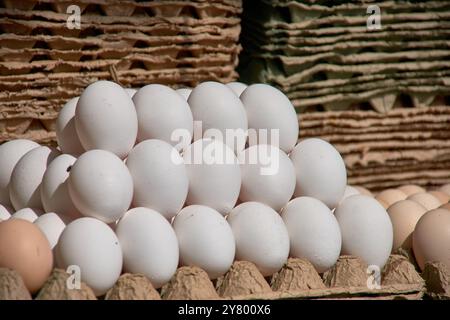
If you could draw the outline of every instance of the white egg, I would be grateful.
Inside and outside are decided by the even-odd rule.
[[[368,264],[383,267],[388,259],[393,245],[393,229],[391,221],[388,214],[381,204],[373,198],[365,195],[353,195],[344,200],[335,210],[335,216],[340,226],[342,237],[342,250],[341,254],[345,254],[357,256],[361,258]]]
[[[335,217],[329,208],[319,200],[309,197],[299,197],[290,201],[283,210],[281,215],[286,225],[289,234],[290,242],[290,253],[293,257],[305,259],[312,263],[319,273],[323,273],[334,265],[339,257],[341,250],[341,235],[339,225]]]
[[[136,111],[132,100],[122,87],[113,82],[101,80],[91,84],[84,90],[78,101],[75,112],[75,125],[77,133],[82,145],[85,150],[100,149],[111,151],[121,158],[125,158],[134,145],[137,137],[138,123]]]
[[[77,159],[69,154],[62,154],[54,159],[47,168],[46,172],[44,174],[40,188],[42,204],[46,212],[56,212],[65,223],[68,223],[75,219],[82,217],[81,213],[78,210],[73,203],[70,197],[68,187],[68,179],[71,168]]]
[[[22,156],[31,150],[39,146],[40,145],[30,140],[22,139],[16,139],[4,143],[0,145],[0,203],[6,206],[12,206],[10,199],[9,186],[12,172],[15,166]]]
[[[52,212],[50,212],[42,215],[37,218],[34,222],[45,235],[49,242],[51,248],[54,248],[58,242],[59,238],[65,227],[65,224],[58,215]]]
[[[220,212],[221,214],[226,215],[235,205],[239,195],[241,183],[241,173],[238,161],[233,151],[228,146],[217,140],[205,139],[201,139],[190,145],[184,152],[183,157],[187,170],[189,181],[189,189],[186,204],[190,205],[197,204],[208,206]]]
[[[183,208],[173,221],[173,227],[177,236],[180,250],[180,260],[182,265],[198,266],[207,272],[210,279],[216,279],[228,271],[234,261],[235,253],[235,243],[232,231],[226,220],[220,213],[213,209],[205,206],[196,205]]]
[[[121,218],[128,209],[131,203],[133,195],[133,180],[126,166],[121,159],[109,151],[101,150],[91,150],[81,155],[73,165],[70,174],[68,182],[70,196],[75,206],[84,216],[88,216],[96,218],[106,223],[111,223]]]
[[[63,106],[58,115],[56,122],[56,137],[58,145],[63,153],[71,154],[76,156],[81,154],[85,151],[79,139],[75,126],[75,112],[77,104],[79,97],[75,97],[70,100]]]
[[[231,82],[226,84],[227,88],[228,87],[239,97],[242,93],[248,86],[246,84],[239,82]]]
[[[153,210],[146,208],[135,208],[128,211],[124,217],[119,222],[116,229],[116,233],[122,248],[124,263],[124,268],[126,272],[145,274],[155,288],[159,288],[170,280],[175,273],[178,266],[179,256],[179,250],[177,238],[173,229],[169,222],[159,213]]]
[[[296,188],[294,194],[296,197],[305,196],[309,196],[317,199],[323,202],[331,209],[336,207],[344,194],[347,183],[347,178],[345,164],[340,154],[332,145],[325,141],[317,138],[310,138],[302,141],[295,147],[290,156],[296,171]]]
[[[187,101],[191,92],[192,92],[192,89],[190,88],[182,88],[175,90],[175,91],[179,94]]]
[[[248,120],[248,128],[258,130],[258,136],[255,143],[253,142],[249,134],[249,143],[251,144],[271,144],[276,146],[288,153],[293,149],[298,139],[299,129],[298,117],[294,108],[289,99],[279,90],[269,85],[263,84],[253,84],[246,88],[239,97],[244,104]],[[278,138],[272,139],[272,134],[277,134]]]
[[[102,295],[114,285],[118,279],[121,273],[123,261],[121,248],[118,238],[110,227],[104,223],[94,218],[85,217],[75,220],[68,224],[60,236],[56,254],[59,266],[64,269],[73,265],[79,267],[81,277],[81,281],[85,282],[94,292],[98,296]]]
[[[17,163],[12,173],[9,189],[11,202],[14,208],[17,210],[28,207],[35,208],[42,208],[42,204],[40,194],[40,189],[42,180],[47,167],[55,157],[60,154],[57,150],[46,147],[37,147],[26,153]]]
[[[182,159],[177,150],[165,141],[150,139],[142,142],[135,146],[130,152],[127,159],[126,164],[133,178],[134,186],[133,205],[136,207],[146,207],[156,210],[169,220],[180,211],[184,204],[187,196],[189,183],[186,168]]]
[[[200,84],[193,89],[189,97],[188,102],[191,108],[194,120],[201,122],[202,133],[204,138],[210,137],[214,137],[223,141],[236,152],[243,150],[245,146],[246,136],[248,127],[247,116],[243,104],[235,94],[227,86],[217,82],[208,81]]]
[[[21,219],[26,220],[32,223],[41,215],[44,213],[41,209],[31,208],[22,208],[11,215],[10,219]]]
[[[9,219],[10,218],[12,213],[13,213],[13,209],[11,207],[7,206],[0,205],[0,221]]]
[[[361,194],[357,189],[349,185],[347,185],[345,189],[344,194],[341,199],[340,202],[341,202],[345,199],[353,195],[356,195]]]
[[[241,166],[242,184],[239,199],[243,202],[255,201],[263,203],[278,211],[291,199],[294,191],[296,182],[295,175],[295,168],[287,155],[277,147],[270,145],[254,145],[244,150],[238,157]]]
[[[264,276],[270,276],[279,270],[287,260],[289,253],[289,236],[285,225],[282,219],[278,213],[268,206],[257,202],[247,202],[241,204],[234,208],[228,216],[227,220],[231,227],[236,241],[236,260],[243,260],[253,262]]]
[[[128,95],[132,98],[133,98],[134,94],[139,90],[132,88],[124,88],[124,89]]]
[[[179,150],[190,144],[193,132],[193,117],[188,103],[174,90],[166,86],[157,84],[152,84],[143,87],[134,95],[133,100],[136,108],[138,119],[138,132],[137,141],[139,142],[148,139],[157,139],[165,141],[175,146],[179,144]],[[190,138],[183,138],[180,142],[179,140],[187,134]],[[176,132],[180,132],[178,137]]]

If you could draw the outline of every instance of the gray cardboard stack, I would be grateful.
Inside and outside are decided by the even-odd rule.
[[[45,143],[54,141],[54,121],[60,108],[69,98],[79,95],[86,86],[94,81],[102,79],[114,80],[124,86],[137,88],[155,82],[173,86],[193,86],[202,81],[211,80],[227,82],[237,79],[235,68],[238,62],[240,26],[241,0],[221,0],[212,2],[203,0],[179,1],[89,0],[0,0],[0,142],[18,137],[29,138]],[[66,11],[69,5],[77,5],[81,11],[81,29],[68,29],[67,22],[70,16]]]
[[[317,0],[286,1],[280,0],[260,0],[256,6],[254,2],[245,3],[243,19],[242,43],[244,47],[244,56],[241,60],[240,73],[243,80],[250,82],[266,82],[276,85],[286,93],[299,110],[347,110],[360,103],[367,103],[377,111],[386,112],[394,106],[396,98],[401,94],[408,94],[415,106],[427,105],[439,94],[447,95],[450,87],[450,1],[354,1],[350,2]],[[367,29],[367,7],[375,3],[381,10],[381,30],[371,30]]]

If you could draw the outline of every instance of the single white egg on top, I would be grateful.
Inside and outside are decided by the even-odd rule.
[[[290,201],[282,211],[281,215],[286,225],[290,239],[290,253],[293,257],[305,259],[312,263],[319,273],[323,273],[334,265],[339,257],[341,250],[341,234],[339,225],[335,217],[329,208],[319,200],[309,197],[299,197]]]
[[[44,213],[41,209],[33,208],[22,208],[11,215],[10,219],[21,219],[26,220],[32,223],[38,219],[38,217]]]
[[[381,270],[387,261],[391,252],[393,244],[393,228],[391,220],[387,212],[379,202],[370,196],[362,195],[353,195],[342,201],[336,209],[334,213],[340,227],[342,236],[342,254],[354,255],[360,257],[369,265],[377,265]]]
[[[51,250],[55,247],[58,242],[60,236],[64,229],[66,225],[65,224],[58,215],[52,212],[51,212],[40,215],[34,222],[45,235],[50,244]]]
[[[174,90],[179,94],[187,101],[191,92],[192,92],[192,89],[190,88],[181,88]]]
[[[228,87],[239,97],[242,93],[248,86],[246,84],[239,82],[231,82],[226,84],[227,88]]]
[[[125,90],[119,85],[113,82],[102,80],[90,84],[82,93],[78,101],[75,112],[75,128],[81,143],[85,150],[101,149],[110,151],[122,159],[125,158],[134,145],[136,140],[138,129],[138,121],[135,107],[132,100]]]
[[[271,207],[276,211],[280,211],[288,202],[292,197],[296,185],[295,172],[295,168],[287,155],[276,146],[268,145],[255,145],[246,149],[238,155],[241,169],[242,182],[239,199],[243,202],[254,201],[263,203]]]
[[[14,213],[13,210],[13,208],[6,206],[0,205],[0,221],[9,219],[10,218],[12,213]]]
[[[189,180],[189,189],[186,201],[186,205],[191,205],[196,204],[208,206],[218,211],[223,215],[228,214],[236,204],[239,195],[241,184],[241,173],[239,163],[232,149],[219,140],[207,139],[202,139],[196,141],[185,150],[183,157],[186,167]]]
[[[42,205],[40,193],[40,189],[42,180],[47,167],[55,157],[60,154],[57,150],[46,147],[37,147],[28,152],[18,161],[12,173],[9,187],[11,203],[16,210],[28,207],[42,209]]]
[[[134,186],[133,205],[136,207],[146,207],[157,211],[169,220],[179,212],[183,206],[187,197],[189,182],[186,168],[182,158],[173,146],[163,140],[151,139],[140,142],[130,152],[126,161],[127,166],[133,179]]]
[[[178,240],[172,227],[168,221],[159,213],[151,209],[141,207],[130,209],[118,223],[116,229],[116,233],[122,248],[125,272],[140,273],[148,277],[155,288],[159,288],[170,280],[175,273],[178,265],[179,257],[179,253]]]
[[[4,143],[0,145],[0,203],[5,206],[11,207],[10,195],[9,186],[11,180],[11,176],[14,168],[23,155],[24,155],[29,151],[39,146],[40,145],[30,140],[24,139],[16,139]]]
[[[74,205],[83,215],[96,218],[106,223],[111,223],[117,221],[129,209],[133,195],[133,181],[130,173],[123,161],[114,154],[108,151],[102,150],[91,150],[81,155],[73,165],[68,179],[69,193]]]
[[[48,167],[43,177],[40,190],[43,207],[46,212],[56,212],[66,224],[77,218],[83,217],[79,211],[75,206],[69,194],[68,185],[68,180],[71,168],[77,159],[69,154],[62,154],[55,158]]]
[[[56,122],[56,137],[58,145],[63,153],[70,154],[76,156],[80,155],[85,151],[79,139],[75,126],[75,112],[79,97],[74,97],[67,102],[62,108],[59,112]]]
[[[173,221],[173,227],[177,236],[180,250],[180,261],[182,265],[198,266],[207,272],[210,279],[216,279],[228,271],[234,261],[235,253],[235,243],[232,230],[223,216],[215,210],[205,206],[197,205],[194,205],[183,208]]]
[[[287,260],[289,253],[289,237],[287,229],[282,219],[278,213],[268,206],[257,202],[245,202],[234,208],[228,216],[227,220],[230,225],[233,232],[236,243],[236,259],[253,262],[264,276],[269,276],[280,270]]]
[[[290,156],[296,171],[296,188],[294,194],[296,197],[307,196],[315,198],[323,202],[331,209],[335,208],[343,197],[347,184],[347,176],[345,164],[339,152],[330,144],[322,139],[314,138],[311,138],[300,141],[295,147]]]
[[[193,132],[193,118],[191,110],[186,100],[181,97],[176,91],[167,86],[156,84],[151,84],[143,87],[133,96],[133,101],[135,105],[138,119],[138,130],[137,141],[140,142],[149,139],[157,139],[165,141],[174,146],[178,145],[179,150],[190,144]],[[180,137],[184,137],[187,136],[191,138],[184,138],[179,142]]]
[[[243,150],[245,145],[248,126],[247,115],[240,99],[226,85],[216,82],[208,81],[200,84],[193,89],[189,97],[188,102],[192,111],[193,119],[201,124],[203,138],[214,137],[220,139],[236,152]]]
[[[66,270],[70,266],[75,266],[79,270],[82,281],[92,288],[96,296],[100,296],[107,292],[117,281],[121,273],[123,261],[122,250],[118,239],[113,230],[107,225],[99,220],[88,217],[83,217],[68,224],[60,236],[56,250],[55,255],[57,259],[58,266]]]
[[[293,149],[298,139],[299,129],[298,117],[292,104],[288,98],[279,90],[267,84],[254,84],[247,87],[239,97],[245,108],[248,120],[248,128],[253,129],[257,131],[257,136],[252,139],[249,131],[249,144],[271,144],[276,146],[287,153]]]

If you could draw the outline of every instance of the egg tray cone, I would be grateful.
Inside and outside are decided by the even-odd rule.
[[[256,300],[307,299],[422,299],[426,292],[425,282],[416,271],[411,263],[405,257],[398,255],[392,255],[383,270],[380,289],[367,289],[367,275],[364,263],[357,258],[349,256],[341,256],[336,265],[328,273],[329,279],[339,279],[331,283],[322,279],[307,260],[290,258],[284,267],[272,277],[269,284],[252,263],[244,261],[235,261],[229,272],[213,282],[208,277],[205,271],[197,267],[180,267],[170,281],[159,290],[155,290],[147,278],[138,274],[123,274],[117,283],[102,299],[137,300],[169,299],[182,300],[203,299],[224,300]],[[93,299],[92,290],[84,284],[81,292],[69,293],[62,284],[67,277],[63,270],[55,269],[45,286],[37,296],[41,299]],[[433,264],[433,268],[428,271],[427,279],[430,289],[440,293],[440,297],[429,291],[426,297],[444,299],[448,288],[447,270],[442,269],[442,265]],[[53,293],[49,288],[55,288]]]

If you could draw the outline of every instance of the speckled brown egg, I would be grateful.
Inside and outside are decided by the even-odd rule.
[[[16,270],[22,277],[27,288],[31,293],[35,293],[44,283],[51,272],[53,264],[53,257],[51,248],[46,236],[42,233],[38,227],[28,221],[20,219],[11,219],[0,223],[0,267]]]

